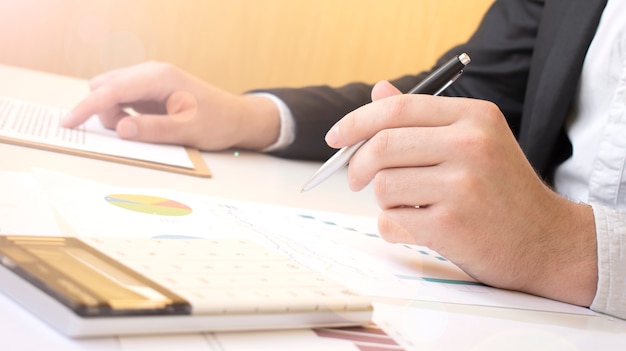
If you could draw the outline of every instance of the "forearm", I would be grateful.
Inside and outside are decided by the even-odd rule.
[[[596,291],[598,279],[598,260],[596,240],[596,232],[592,207],[586,204],[576,203],[562,198],[556,192],[549,195],[557,198],[556,202],[551,202],[552,211],[548,208],[539,209],[549,215],[543,217],[540,234],[535,238],[536,242],[525,244],[534,248],[529,256],[529,274],[526,278],[526,286],[522,286],[520,290],[561,301],[587,307],[591,305]]]

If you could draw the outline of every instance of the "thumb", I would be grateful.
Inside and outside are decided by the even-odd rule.
[[[125,117],[119,120],[116,126],[116,131],[119,137],[123,139],[137,141],[156,143],[175,143],[176,137],[181,132],[176,132],[181,128],[180,124],[164,115],[152,115],[145,114]]]
[[[187,122],[193,119],[197,115],[198,109],[198,102],[194,95],[185,91],[176,91],[170,95],[166,103],[166,107],[168,115],[175,121],[183,122]]]
[[[160,143],[180,144],[185,138],[185,125],[196,117],[198,109],[197,99],[192,94],[180,91],[171,94],[166,103],[167,115],[154,115],[146,114],[126,117],[120,120],[116,127],[116,131],[121,138],[131,140],[147,142]]]
[[[375,84],[372,90],[371,95],[372,101],[376,101],[390,96],[399,95],[403,93],[390,83],[383,80]]]

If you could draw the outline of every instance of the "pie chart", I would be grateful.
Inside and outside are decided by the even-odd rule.
[[[184,216],[192,213],[192,209],[188,206],[182,203],[169,199],[161,197],[137,194],[113,194],[105,196],[105,199],[109,204],[128,210],[141,213],[164,216]]]

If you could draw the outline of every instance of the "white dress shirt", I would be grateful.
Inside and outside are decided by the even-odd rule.
[[[591,204],[594,211],[598,250],[598,268],[599,278],[596,296],[590,308],[626,319],[626,20],[626,1],[609,0],[601,18],[599,26],[586,56],[578,88],[575,104],[567,126],[568,134],[573,146],[573,155],[555,171],[555,191],[570,199]]]
[[[559,167],[555,174],[555,187],[557,192],[574,200],[604,205],[613,208],[626,209],[626,185],[624,181],[626,169],[626,23],[626,1],[613,0],[608,2],[597,31],[587,54],[584,64],[574,107],[568,123],[568,134],[573,145],[573,156]]]

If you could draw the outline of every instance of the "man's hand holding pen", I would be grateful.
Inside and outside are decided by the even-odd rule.
[[[549,297],[559,295],[561,299],[569,287],[553,283],[569,274],[577,274],[578,265],[565,265],[575,271],[563,272],[552,269],[563,269],[562,257],[556,253],[575,243],[595,242],[581,238],[564,237],[560,233],[571,232],[571,226],[593,226],[593,223],[571,223],[571,218],[590,218],[588,206],[568,201],[550,190],[537,175],[525,157],[500,110],[490,102],[473,99],[403,94],[387,82],[379,82],[373,89],[372,102],[348,114],[329,131],[325,139],[331,147],[340,148],[368,139],[350,160],[348,174],[350,189],[358,191],[371,182],[381,211],[378,222],[381,235],[388,241],[419,244],[430,247],[457,264],[468,273],[484,283],[503,288],[524,291]],[[587,301],[572,297],[570,303],[588,305],[593,296],[589,296]],[[594,281],[594,277],[581,277],[581,281]],[[580,247],[582,253],[588,249]],[[588,262],[596,263],[592,257]]]

